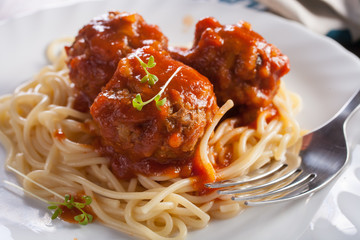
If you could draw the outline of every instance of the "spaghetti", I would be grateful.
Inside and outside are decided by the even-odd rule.
[[[24,189],[44,199],[55,200],[59,198],[52,193],[59,195],[83,193],[93,198],[91,208],[98,221],[110,227],[135,237],[147,239],[185,239],[189,229],[197,229],[204,228],[212,217],[221,219],[235,216],[245,208],[244,203],[232,201],[230,195],[219,196],[215,191],[200,196],[196,191],[193,178],[174,178],[138,175],[129,180],[118,179],[111,171],[109,160],[95,151],[92,142],[94,137],[89,129],[95,127],[90,114],[77,111],[72,108],[74,100],[74,85],[69,79],[69,71],[65,63],[65,52],[57,57],[53,53],[58,42],[48,48],[52,65],[45,67],[33,80],[18,87],[13,94],[4,96],[0,100],[0,139],[7,150],[6,166],[10,166],[27,176],[19,179]],[[301,136],[301,131],[294,117],[301,106],[299,98],[281,86],[273,102],[279,113],[269,121],[270,110],[265,110],[258,116],[255,127],[244,126],[236,127],[236,118],[220,119],[232,105],[231,101],[224,104],[219,110],[210,126],[208,126],[199,144],[199,155],[204,167],[210,169],[220,179],[243,177],[254,170],[260,169],[273,161],[291,161],[295,168],[298,163],[296,144]],[[32,182],[40,183],[51,192]]]

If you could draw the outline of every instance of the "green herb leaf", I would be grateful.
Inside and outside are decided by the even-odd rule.
[[[76,220],[77,222],[81,222],[84,218],[84,214],[80,214],[76,216],[75,215],[74,220]]]
[[[148,72],[148,68],[152,68],[156,66],[156,64],[153,56],[152,55],[150,56],[147,64],[142,61],[139,57],[135,55],[135,56],[140,63],[144,70],[146,74],[141,80],[140,82],[143,83],[148,82],[148,84],[152,86],[153,85],[158,81],[158,79],[155,75],[151,74]]]
[[[88,214],[84,212],[83,213],[78,215],[74,217],[74,221],[75,219],[79,224],[83,225],[87,225],[87,224],[92,222],[93,220],[93,216],[90,214]]]
[[[85,201],[85,205],[90,205],[92,202],[92,198],[89,196],[84,196],[82,197]]]
[[[74,202],[74,197],[72,196],[70,196],[70,201],[69,202],[72,206]]]
[[[135,108],[139,111],[141,111],[143,106],[145,105],[142,100],[141,97],[140,93],[139,95],[138,93],[135,98],[132,100],[132,104],[134,108]]]
[[[132,103],[133,107],[137,109],[139,111],[141,111],[143,107],[144,106],[153,101],[157,102],[156,103],[156,107],[160,110],[162,109],[160,107],[164,105],[166,102],[166,98],[160,100],[161,95],[164,91],[165,89],[176,74],[180,71],[182,67],[180,67],[176,69],[176,70],[163,86],[162,85],[161,89],[157,95],[145,102],[142,101],[141,97],[142,96],[138,93],[134,99],[133,97]],[[158,80],[156,76],[154,75],[152,75],[156,77],[156,81]]]
[[[88,223],[89,221],[91,223],[93,220],[93,216],[91,214],[87,214],[88,219]]]
[[[68,194],[66,194],[64,200],[66,202],[68,202],[70,198],[70,195]]]
[[[75,202],[74,204],[73,202],[73,206],[77,208],[84,208],[85,207],[85,203],[79,203]]]
[[[149,81],[149,76],[147,75],[145,75],[141,80],[141,81],[139,82],[144,83]]]
[[[148,61],[147,68],[152,68],[156,66],[156,64],[154,60],[154,57],[151,55]]]
[[[148,81],[150,85],[154,85],[158,80],[157,76],[152,74],[149,74],[148,77]]]
[[[166,98],[164,98],[158,101],[156,101],[156,107],[160,110],[162,109],[160,107],[164,105],[166,102]]]
[[[62,214],[63,211],[62,210],[60,207],[58,207],[53,214],[51,218],[53,221],[55,219]]]
[[[83,202],[76,202],[73,196],[66,194],[64,198],[64,202],[47,202],[52,205],[47,207],[49,208],[47,209],[54,210],[55,210],[51,218],[54,220],[55,219],[60,216],[63,212],[63,211],[60,206],[64,206],[70,209],[75,208],[82,212],[78,215],[73,218],[81,225],[86,225],[93,220],[93,216],[90,214],[86,213],[83,209],[86,205],[90,205],[93,199],[89,196],[85,196],[81,197],[85,200],[84,204]]]

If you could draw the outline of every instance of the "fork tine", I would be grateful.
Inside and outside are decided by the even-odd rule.
[[[259,173],[259,171],[255,171],[247,176],[246,178],[242,178],[229,180],[225,180],[212,183],[206,183],[205,186],[209,188],[221,188],[239,185],[242,184],[258,180],[269,176],[273,174],[278,171],[282,170],[282,169],[287,167],[288,165],[283,163],[277,162],[270,165],[269,169],[268,169],[264,172]]]
[[[270,196],[288,191],[293,191],[308,184],[310,182],[316,177],[316,174],[312,173],[305,176],[301,173],[293,182],[287,185],[286,186],[273,191],[267,192],[262,194],[254,195],[238,196],[234,196],[233,195],[232,200],[239,201],[253,200],[254,199],[269,197]]]
[[[304,185],[303,187],[299,187],[299,188],[289,193],[282,197],[274,199],[259,201],[245,201],[244,204],[248,206],[258,206],[270,204],[278,203],[293,199],[295,199],[301,196],[308,191],[309,187],[308,185]]]
[[[295,174],[297,174],[302,170],[298,169],[293,169],[293,170],[279,177],[260,185],[250,186],[238,189],[230,189],[218,190],[218,193],[221,194],[235,194],[247,192],[263,188],[273,185],[282,181],[286,179]]]

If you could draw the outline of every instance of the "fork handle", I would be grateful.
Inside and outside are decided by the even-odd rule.
[[[340,121],[345,122],[352,113],[359,107],[360,103],[360,90],[358,90],[357,93],[352,96],[348,101],[340,110],[336,116],[334,120],[336,119]]]

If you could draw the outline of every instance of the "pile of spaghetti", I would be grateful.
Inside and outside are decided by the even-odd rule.
[[[232,218],[246,207],[242,202],[232,201],[230,195],[219,196],[217,192],[205,188],[204,183],[244,176],[272,162],[287,161],[287,156],[297,153],[296,144],[301,136],[301,131],[294,117],[300,106],[299,98],[285,89],[279,78],[288,71],[288,59],[274,46],[265,42],[261,36],[252,31],[249,24],[244,22],[234,25],[221,25],[213,18],[202,19],[197,25],[194,44],[191,49],[167,47],[167,40],[156,26],[146,24],[139,14],[112,12],[93,20],[81,30],[73,42],[60,54],[55,54],[55,49],[64,42],[54,42],[49,48],[49,60],[53,63],[41,70],[33,80],[18,87],[13,93],[0,98],[0,139],[7,151],[6,166],[15,169],[27,177],[18,179],[25,190],[43,199],[58,202],[58,196],[73,195],[85,195],[92,198],[91,211],[97,221],[132,236],[149,239],[185,239],[189,229],[199,229],[205,227],[212,218]]]

